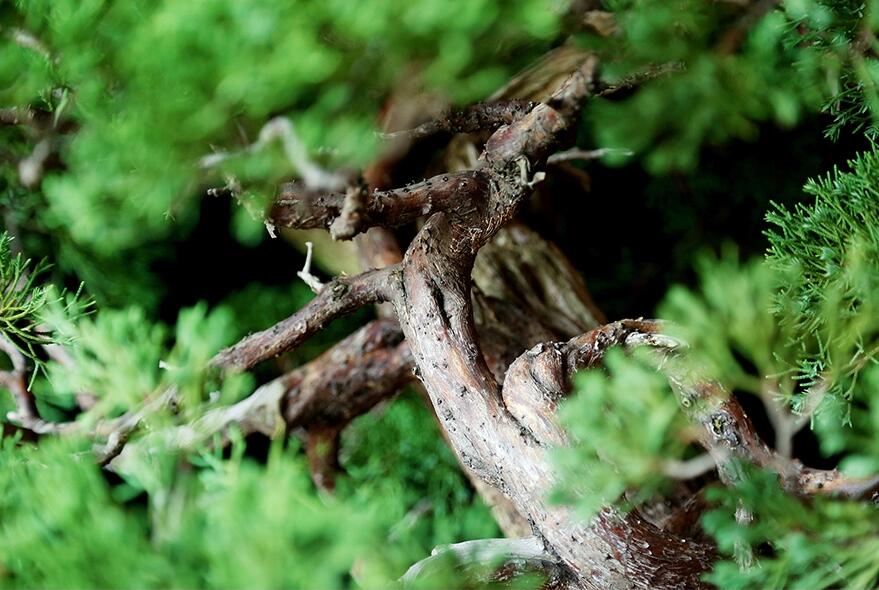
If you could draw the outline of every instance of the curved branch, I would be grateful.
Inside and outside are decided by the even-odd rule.
[[[543,540],[535,536],[517,539],[508,539],[504,538],[476,540],[436,547],[428,557],[412,565],[399,580],[405,588],[411,586],[427,575],[431,568],[444,562],[451,557],[455,560],[457,569],[471,572],[472,576],[477,577],[483,582],[496,582],[529,571],[540,571],[546,573],[550,580],[561,582],[564,577],[564,571],[557,561],[544,547]],[[552,587],[565,587],[560,584]]]
[[[857,499],[872,498],[879,490],[879,475],[862,478],[847,477],[836,470],[825,470],[810,468],[770,448],[757,434],[753,424],[736,398],[716,381],[704,379],[684,358],[677,358],[664,353],[658,360],[659,370],[666,376],[682,407],[691,420],[701,426],[698,437],[701,445],[714,457],[722,481],[733,484],[741,476],[734,459],[742,459],[759,467],[777,473],[782,487],[789,492],[802,495],[824,494]],[[662,323],[642,319],[640,328],[627,336],[625,342],[628,347],[643,346],[675,351],[683,347],[680,342],[662,334]]]

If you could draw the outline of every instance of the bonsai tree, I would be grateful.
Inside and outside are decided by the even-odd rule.
[[[874,588],[879,581],[879,449],[876,388],[879,384],[879,153],[872,142],[877,112],[876,8],[872,3],[807,0],[781,2],[619,1],[126,2],[54,0],[0,5],[0,166],[5,233],[0,241],[0,384],[6,391],[0,465],[0,582],[9,587],[193,587]]]

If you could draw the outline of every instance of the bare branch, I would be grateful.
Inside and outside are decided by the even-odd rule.
[[[30,108],[24,109],[16,107],[10,107],[6,108],[0,108],[0,125],[6,125],[10,126],[21,125],[31,125],[34,121],[34,113]]]
[[[589,160],[598,159],[610,155],[615,155],[630,156],[634,155],[634,151],[623,148],[602,148],[591,150],[585,150],[578,148],[571,148],[551,155],[547,160],[548,163],[556,163],[574,160]]]
[[[28,387],[28,367],[26,357],[7,336],[0,334],[0,350],[7,355],[13,367],[12,371],[0,371],[0,383],[9,389],[16,406],[16,410],[7,414],[8,419],[38,434],[46,428],[45,423],[38,417],[33,396]]]
[[[716,461],[715,457],[709,454],[705,453],[684,461],[678,460],[667,460],[662,463],[661,470],[664,475],[673,479],[686,480],[702,476],[716,468]]]
[[[702,426],[699,437],[700,444],[713,456],[723,482],[734,483],[741,477],[734,459],[742,459],[757,466],[777,473],[782,487],[792,493],[804,495],[823,494],[852,498],[868,498],[879,491],[879,475],[865,478],[850,478],[834,470],[822,470],[805,467],[799,462],[771,449],[757,434],[751,421],[738,401],[717,382],[700,378],[699,372],[682,359],[670,358],[664,353],[658,364],[678,397],[681,405],[691,420]],[[683,348],[672,341],[667,343],[661,332],[662,324],[646,320],[643,324],[645,334],[635,337],[630,335],[626,341],[629,346],[645,345],[669,350],[669,345],[676,350]]]
[[[353,277],[339,277],[330,282],[307,304],[293,315],[271,328],[248,336],[235,345],[220,352],[210,361],[213,366],[234,370],[245,370],[262,361],[280,354],[296,347],[315,333],[321,330],[332,320],[352,312],[366,305],[386,301],[392,288],[391,278],[396,271],[396,266],[383,269],[369,271]]]

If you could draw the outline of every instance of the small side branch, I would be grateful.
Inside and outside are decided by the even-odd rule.
[[[311,273],[311,267],[313,255],[313,244],[310,240],[305,243],[307,249],[305,262],[301,271],[297,272],[297,276],[304,281],[315,294],[319,294],[324,287],[323,282],[317,277]]]
[[[232,429],[245,436],[256,432],[273,438],[288,432],[303,433],[306,443],[306,449],[313,478],[320,489],[331,492],[337,460],[338,435],[351,420],[366,412],[379,402],[394,395],[413,378],[411,354],[397,322],[391,319],[380,319],[367,324],[312,361],[263,385],[246,398],[232,405],[213,409],[191,423],[159,430],[126,444],[127,433],[121,433],[121,425],[110,432],[103,459],[114,458],[110,468],[124,469],[125,462],[137,454],[157,447],[187,451],[208,443],[223,445],[227,443]]]
[[[27,361],[23,353],[16,347],[14,343],[5,336],[0,333],[0,350],[7,355],[13,367],[11,371],[0,371],[0,384],[6,387],[12,396],[16,407],[15,412],[10,412],[8,418],[24,427],[39,434],[38,430],[44,430],[43,421],[39,419],[35,406],[33,397],[28,387],[28,370]]]
[[[661,324],[651,321],[644,321],[644,332],[632,332],[626,339],[627,346],[648,346],[661,350],[657,364],[675,392],[683,409],[692,421],[701,426],[698,435],[699,442],[715,460],[721,480],[727,483],[735,483],[741,475],[733,459],[738,458],[778,474],[782,487],[790,493],[805,495],[823,494],[856,499],[873,498],[879,491],[879,476],[860,478],[850,478],[835,470],[823,470],[804,467],[801,463],[770,448],[760,437],[738,400],[717,382],[701,378],[693,367],[687,364],[686,359],[674,358],[668,354],[683,348],[682,343],[661,334]]]
[[[220,352],[211,361],[211,365],[229,370],[245,370],[268,358],[274,357],[294,348],[322,329],[331,321],[367,305],[388,301],[391,285],[391,278],[397,267],[389,267],[384,269],[369,271],[353,277],[339,277],[324,286],[316,297],[293,315],[268,329],[248,336],[235,345]]]
[[[32,110],[28,109],[23,109],[16,107],[9,107],[5,108],[0,108],[0,125],[8,126],[23,125],[31,125],[34,121],[34,115]]]

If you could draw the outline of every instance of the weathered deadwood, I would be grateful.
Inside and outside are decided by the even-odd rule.
[[[516,539],[482,539],[436,547],[428,557],[412,565],[400,579],[404,588],[414,585],[434,567],[452,559],[457,570],[463,575],[463,579],[473,582],[484,583],[499,582],[529,571],[543,573],[547,579],[542,587],[557,589],[568,587],[565,571],[559,567],[552,555],[545,550],[542,539],[533,536]]]
[[[487,245],[479,250],[472,272],[473,282],[483,295],[506,301],[537,316],[542,324],[553,331],[557,338],[570,338],[605,323],[604,315],[594,304],[581,276],[557,247],[521,223],[512,223],[499,231]]]
[[[641,334],[654,327],[654,323],[637,320],[623,320],[599,327],[565,342],[543,342],[530,349],[512,364],[507,372],[502,391],[504,405],[516,419],[539,443],[549,446],[559,446],[567,443],[567,437],[555,418],[558,404],[569,392],[570,378],[579,370],[600,364],[607,349],[624,344],[632,334]]]

